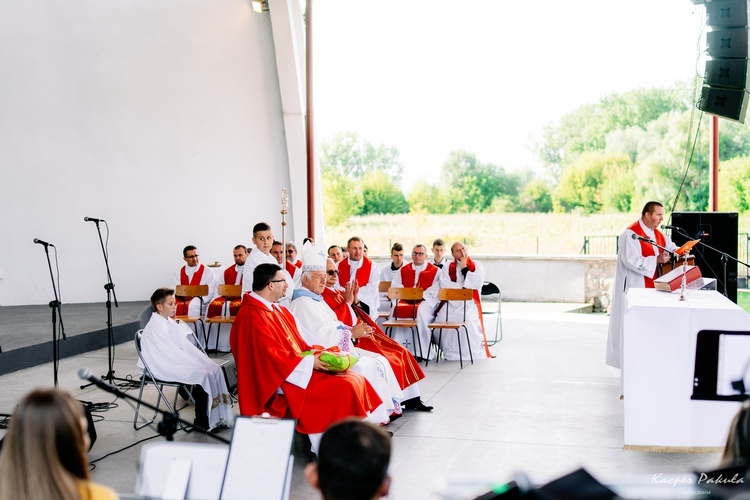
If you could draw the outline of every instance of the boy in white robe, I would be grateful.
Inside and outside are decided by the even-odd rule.
[[[156,310],[143,331],[141,342],[142,355],[150,370],[156,378],[194,385],[193,394],[196,400],[195,425],[207,431],[218,428],[229,427],[233,423],[232,402],[221,368],[203,352],[192,344],[188,338],[193,333],[188,326],[170,319],[175,311],[174,290],[161,287],[155,291],[151,298],[152,304]],[[139,358],[138,365],[143,371],[143,364]]]

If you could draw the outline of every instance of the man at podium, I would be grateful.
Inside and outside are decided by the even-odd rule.
[[[616,368],[622,368],[622,339],[624,304],[624,296],[629,288],[654,288],[654,279],[659,277],[658,265],[670,261],[671,253],[678,248],[671,240],[658,229],[664,217],[664,207],[660,202],[650,201],[643,206],[642,216],[621,233],[618,240],[618,255],[616,273],[612,296],[606,358],[606,363]]]

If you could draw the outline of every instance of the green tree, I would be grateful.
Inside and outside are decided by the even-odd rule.
[[[396,146],[374,145],[361,137],[355,132],[343,132],[336,135],[330,140],[321,143],[320,163],[322,172],[335,171],[348,176],[356,180],[361,180],[368,172],[383,171],[397,181],[401,179],[403,168],[399,158],[400,154]]]
[[[601,203],[598,193],[603,180],[604,167],[606,160],[603,154],[596,152],[589,152],[580,155],[577,162],[564,170],[557,188],[554,203],[556,212],[570,212],[578,206],[588,213],[597,213],[601,207]]]
[[[519,197],[519,209],[524,212],[548,212],[552,211],[553,207],[552,195],[550,189],[544,181],[536,179],[528,182],[524,187]]]
[[[478,161],[474,153],[463,150],[458,150],[450,153],[447,161],[443,164],[441,174],[441,182],[448,187],[451,203],[451,212],[479,212],[489,210],[495,197],[506,195],[517,195],[520,181],[517,176],[506,175],[503,168],[492,164],[483,164]]]
[[[350,178],[335,171],[329,171],[322,174],[323,207],[324,217],[326,223],[336,226],[344,222],[350,217],[359,214],[362,208],[362,196],[355,182]]]
[[[429,184],[425,179],[417,180],[407,198],[411,213],[421,213],[444,214],[450,213],[450,198],[449,193],[445,190]]]
[[[388,214],[409,213],[409,205],[403,193],[394,182],[392,178],[383,170],[377,170],[365,174],[360,183],[363,204],[361,209],[360,214],[364,215],[371,214]]]
[[[742,156],[720,163],[719,188],[719,204],[721,210],[745,212],[750,209],[750,157],[746,156]]]
[[[648,124],[663,114],[672,111],[683,111],[691,108],[690,100],[691,90],[687,82],[679,82],[669,88],[636,89],[622,94],[614,93],[604,97],[596,103],[584,105],[562,117],[557,124],[547,125],[543,130],[542,137],[534,144],[534,149],[553,180],[559,181],[565,168],[575,163],[582,153],[605,150],[607,135],[616,130],[622,130],[632,127],[638,127],[645,130]]]

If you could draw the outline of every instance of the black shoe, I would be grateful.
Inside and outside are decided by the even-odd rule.
[[[402,414],[400,413],[394,413],[390,415],[389,416],[390,423],[402,417]]]
[[[433,406],[429,406],[424,404],[421,399],[417,397],[401,402],[402,408],[409,410],[413,410],[425,412],[433,411]]]

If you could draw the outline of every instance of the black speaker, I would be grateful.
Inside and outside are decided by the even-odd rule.
[[[748,30],[746,26],[738,28],[716,29],[706,33],[708,55],[713,58],[748,58]]]
[[[681,228],[692,238],[697,238],[707,245],[736,259],[738,254],[738,214],[734,212],[673,212],[671,219],[672,225]],[[691,252],[694,256],[703,276],[717,279],[718,284],[717,290],[722,293],[726,290],[726,296],[735,303],[737,302],[737,261],[732,259],[726,259],[726,279],[724,263],[719,253],[699,243],[695,246]],[[671,235],[672,240],[679,246],[689,241],[686,237],[673,230]]]
[[[700,100],[698,104],[698,108],[710,114],[716,115],[727,119],[744,123],[747,110],[749,94],[744,90],[719,88],[704,86],[702,92]]]
[[[747,83],[750,79],[748,76],[748,59],[713,59],[706,61],[706,65],[704,79],[704,84],[712,87],[716,87],[747,90]]]
[[[748,25],[748,0],[716,0],[706,3],[706,14],[707,26],[712,27],[742,27]]]

